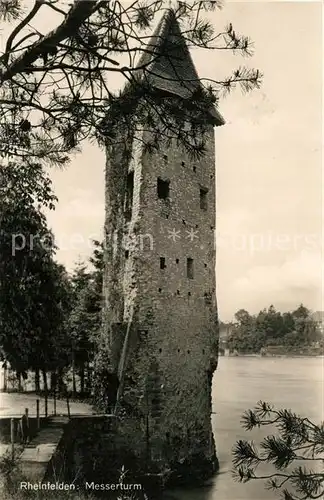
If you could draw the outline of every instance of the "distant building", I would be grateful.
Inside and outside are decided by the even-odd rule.
[[[324,311],[316,311],[311,315],[311,319],[315,322],[320,332],[324,335]]]

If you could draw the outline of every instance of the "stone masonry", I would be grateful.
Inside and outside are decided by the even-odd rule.
[[[208,476],[218,466],[211,424],[211,384],[218,357],[218,332],[215,273],[215,148],[214,126],[208,130],[207,153],[198,161],[194,161],[175,144],[157,153],[145,154],[134,148],[131,161],[124,156],[121,148],[111,146],[107,152],[106,179],[106,242],[104,292],[105,297],[104,336],[108,349],[107,368],[118,381],[118,392],[112,398],[120,413],[122,430],[129,444],[130,451],[143,460],[148,469],[159,471],[169,469],[183,475],[201,472]],[[170,11],[164,17],[155,34],[159,39],[180,32],[175,18]],[[196,74],[189,52],[184,50],[185,58],[184,63],[192,74]],[[224,124],[216,110],[215,126]]]

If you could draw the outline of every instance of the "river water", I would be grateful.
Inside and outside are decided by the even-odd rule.
[[[263,483],[258,481],[242,484],[235,482],[232,477],[231,448],[237,439],[253,439],[256,443],[267,434],[264,429],[249,434],[240,427],[240,418],[243,412],[252,407],[260,400],[270,402],[279,408],[287,408],[318,423],[324,419],[324,358],[269,358],[247,357],[220,357],[219,366],[213,381],[213,412],[212,419],[220,467],[219,474],[202,487],[175,490],[164,494],[163,500],[274,500],[280,496],[274,492],[266,490]]]

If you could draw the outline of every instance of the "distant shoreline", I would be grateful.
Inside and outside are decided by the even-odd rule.
[[[232,354],[228,355],[220,354],[219,357],[231,358],[235,358],[250,357],[263,359],[276,358],[323,358],[324,360],[324,354],[317,355],[307,354],[271,354],[263,355],[255,353],[256,354],[250,353],[252,354]]]

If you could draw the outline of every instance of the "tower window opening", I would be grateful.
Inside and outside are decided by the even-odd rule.
[[[166,268],[166,261],[165,257],[160,257],[160,269],[162,270]]]
[[[142,340],[146,339],[148,335],[148,331],[146,330],[139,330],[138,333],[140,340]]]
[[[177,257],[176,262],[176,264],[179,264],[179,259]]]
[[[207,196],[208,190],[204,188],[200,188],[200,208],[203,210],[207,210]]]
[[[193,259],[191,258],[187,258],[187,278],[192,279],[194,278],[194,274]]]
[[[182,168],[183,167],[185,167],[185,163],[183,160],[181,163]]]
[[[133,197],[134,185],[134,173],[133,171],[128,173],[127,177],[126,186],[126,190],[125,211],[125,216],[126,220],[130,220],[132,216]]]
[[[126,250],[125,253],[125,259],[128,259],[129,257],[129,250]]]
[[[158,290],[160,294],[162,292],[162,288],[160,288]]]
[[[161,199],[167,199],[169,196],[169,191],[170,181],[161,179],[162,178],[158,178],[157,181],[157,190],[158,198]]]
[[[196,166],[193,166],[193,172],[196,172]]]

